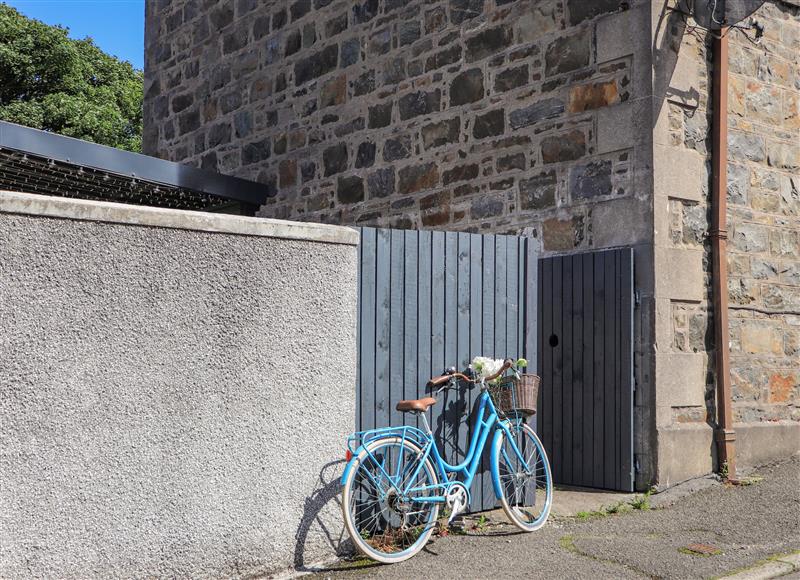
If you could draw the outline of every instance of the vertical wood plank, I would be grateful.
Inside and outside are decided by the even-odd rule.
[[[603,487],[604,472],[603,459],[604,448],[603,439],[605,431],[604,424],[604,388],[605,382],[603,361],[605,356],[604,341],[604,262],[602,254],[594,254],[593,259],[594,290],[593,295],[593,307],[594,311],[593,324],[593,375],[594,379],[593,400],[593,472],[592,483],[593,487]]]
[[[421,398],[427,395],[424,384],[433,376],[431,372],[432,364],[432,274],[431,266],[432,250],[432,235],[430,231],[419,231],[418,236],[418,297],[417,310],[418,314],[417,323],[418,342],[417,381],[416,385],[417,389],[416,398]],[[430,411],[427,417],[430,421]]]
[[[432,246],[431,261],[432,291],[431,306],[431,367],[428,372],[430,377],[441,374],[446,365],[445,358],[445,233],[433,231],[431,242]],[[444,402],[441,397],[439,403],[431,408],[429,420],[443,455],[445,452],[445,441],[444,426],[440,419]]]
[[[496,236],[495,241],[495,268],[494,272],[495,280],[495,342],[493,346],[493,354],[494,358],[504,358],[508,357],[506,340],[507,336],[507,316],[508,312],[507,281],[506,275],[508,266],[507,247],[508,236]]]
[[[483,236],[476,234],[470,234],[470,294],[469,335],[469,356],[470,360],[481,353],[482,345],[483,298],[482,276],[483,270]],[[484,472],[479,471],[476,477],[472,492],[473,500],[473,510],[490,509],[485,506],[482,492]],[[478,392],[474,388],[470,390],[470,410],[478,395]],[[469,417],[470,425],[470,437],[475,418],[474,413],[470,413]]]
[[[621,429],[622,433],[621,462],[620,468],[622,473],[621,482],[625,491],[634,491],[633,446],[633,392],[634,386],[633,363],[633,345],[634,265],[634,256],[632,248],[622,249],[622,285],[620,293],[622,298],[621,317],[622,324],[621,333],[621,371],[622,375],[621,390]]]
[[[476,355],[485,356],[493,356],[496,327],[494,317],[496,293],[495,284],[495,251],[496,235],[483,235],[483,259],[482,280],[483,298],[482,329],[483,333],[481,349]],[[489,474],[489,454],[487,449],[482,456],[480,470],[482,474],[480,492],[484,506],[493,507],[495,503],[494,496]]]
[[[605,351],[604,362],[604,467],[604,487],[612,488],[616,485],[614,458],[614,421],[615,417],[614,402],[614,363],[616,356],[614,333],[615,329],[614,310],[615,295],[614,288],[615,279],[614,264],[614,256],[613,252],[603,252],[604,262],[605,289],[604,296],[604,347]]]
[[[562,377],[562,400],[561,405],[562,427],[561,470],[563,481],[568,482],[574,482],[573,462],[574,458],[573,439],[573,423],[572,419],[573,407],[573,357],[574,353],[573,334],[574,310],[573,303],[572,256],[565,256],[561,258],[562,264],[562,335],[560,343],[563,364]]]
[[[554,259],[553,272],[553,290],[552,294],[553,312],[553,335],[556,343],[553,349],[553,456],[554,470],[563,482],[563,386],[564,350],[563,313],[564,309],[563,292],[563,272],[564,260],[561,256]]]
[[[376,403],[375,420],[378,426],[386,426],[390,424],[390,382],[391,298],[391,231],[384,229],[377,229],[376,287],[376,373],[375,377],[376,393]]]
[[[518,241],[516,237],[507,236],[506,241],[507,267],[506,272],[507,315],[506,334],[506,353],[502,357],[509,357],[515,360],[522,355],[518,339],[519,317],[519,262]]]
[[[594,346],[593,342],[594,324],[594,284],[593,259],[592,255],[587,253],[581,256],[581,266],[583,277],[582,304],[584,313],[583,334],[584,351],[583,356],[583,403],[582,420],[583,434],[582,438],[583,458],[581,485],[588,486],[593,485],[593,459],[594,453],[593,440],[594,419],[593,415],[594,403],[594,381],[593,360]]]
[[[463,371],[469,363],[469,355],[470,333],[469,325],[470,301],[470,237],[468,233],[457,233],[457,292],[457,329],[455,338],[456,346],[456,356],[453,364],[458,371]],[[465,458],[469,443],[469,438],[470,386],[466,384],[459,385],[455,402],[458,425],[458,436],[459,462]]]
[[[405,230],[403,234],[404,253],[403,257],[404,265],[403,290],[404,302],[402,306],[403,320],[403,386],[402,399],[417,399],[417,383],[418,363],[417,359],[418,345],[418,333],[417,329],[418,321],[418,232],[411,230]],[[406,424],[418,426],[419,420],[416,414],[403,414]]]
[[[374,428],[375,424],[375,401],[376,387],[375,376],[376,352],[375,348],[376,310],[376,267],[377,231],[372,228],[362,228],[361,233],[361,303],[362,307],[361,314],[360,353],[361,351],[359,382],[359,392],[361,396],[358,428],[362,430]]]
[[[403,314],[404,306],[404,233],[400,230],[389,230],[390,236],[390,251],[389,288],[390,302],[389,325],[389,397],[388,401],[389,425],[403,424],[405,418],[404,414],[395,409],[397,402],[403,398],[404,358],[404,318]]]
[[[540,313],[542,331],[540,335],[541,353],[541,363],[543,382],[540,390],[542,394],[541,432],[543,436],[543,441],[553,469],[553,414],[554,410],[553,395],[553,384],[554,380],[553,365],[553,348],[550,344],[550,338],[553,333],[553,259],[548,258],[542,261],[542,269],[539,282],[541,295],[540,304]],[[553,475],[555,480],[556,473],[554,470]]]
[[[442,369],[456,365],[458,324],[457,299],[457,233],[451,232],[445,232],[445,325],[444,362]],[[444,446],[443,451],[450,463],[458,461],[458,411],[457,407],[458,399],[458,391],[448,390],[443,393],[441,397],[440,418],[443,422]]]

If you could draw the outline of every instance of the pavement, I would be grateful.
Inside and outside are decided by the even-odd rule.
[[[360,557],[338,562],[311,575],[315,578],[425,578],[448,579],[512,577],[521,578],[614,578],[713,578],[730,575],[735,579],[800,578],[800,455],[792,459],[760,468],[740,485],[723,484],[714,478],[699,479],[645,498],[623,494],[593,494],[585,490],[561,490],[555,495],[553,515],[541,530],[528,534],[517,532],[499,511],[488,512],[488,521],[482,526],[472,517],[466,520],[463,532],[434,537],[422,552],[404,563],[382,566]]]

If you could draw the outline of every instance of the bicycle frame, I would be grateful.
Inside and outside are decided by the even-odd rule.
[[[455,466],[443,460],[424,414],[423,418],[427,432],[411,427],[392,427],[356,433],[348,440],[348,447],[357,440],[361,442],[356,450],[350,449],[354,456],[347,465],[341,479],[344,482],[358,457],[364,452],[378,467],[389,485],[389,489],[381,489],[378,481],[372,480],[382,494],[393,488],[403,497],[419,503],[447,503],[446,495],[449,488],[459,483],[463,485],[471,499],[471,486],[477,472],[489,434],[494,430],[495,438],[504,432],[525,471],[530,472],[529,467],[510,432],[510,420],[506,418],[501,419],[487,390],[483,388],[476,405],[478,409],[468,451],[464,460]],[[401,446],[407,439],[420,447],[423,455],[411,473],[405,473],[401,455],[395,474],[387,473],[382,462],[369,451],[368,447],[370,442],[391,437],[401,437]],[[432,486],[410,487],[429,458],[432,458],[441,482]],[[501,489],[498,472],[492,468],[492,481],[496,496],[500,499]],[[427,493],[432,490],[441,490],[442,494],[419,496],[415,494]],[[402,489],[396,489],[398,484],[403,485],[406,481],[410,482]],[[462,476],[463,480],[451,479],[451,475]],[[497,465],[493,455],[492,465]]]

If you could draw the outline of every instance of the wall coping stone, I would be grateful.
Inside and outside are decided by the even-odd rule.
[[[183,210],[132,205],[101,201],[84,200],[0,190],[0,213],[18,214],[57,218],[198,231],[251,236],[276,238],[348,245],[358,245],[360,236],[358,231],[347,227],[323,224]]]

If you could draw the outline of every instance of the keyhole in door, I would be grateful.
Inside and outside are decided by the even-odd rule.
[[[549,338],[549,343],[551,347],[555,347],[558,346],[559,342],[558,336],[554,334],[552,334]]]

